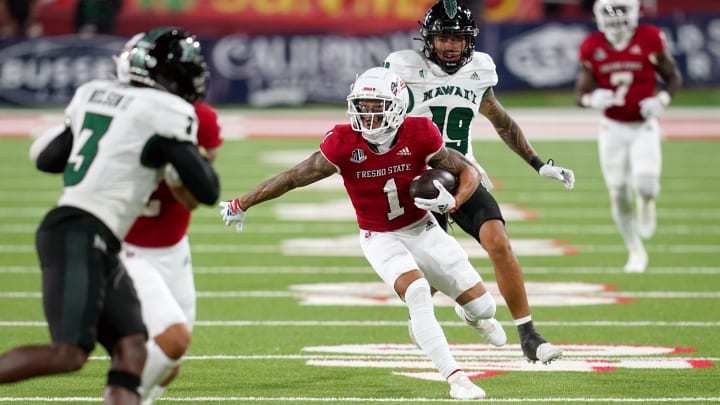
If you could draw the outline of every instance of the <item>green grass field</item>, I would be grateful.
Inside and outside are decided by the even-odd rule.
[[[548,366],[526,364],[518,347],[518,335],[500,295],[497,317],[508,332],[508,346],[493,350],[459,320],[441,296],[435,311],[462,365],[476,377],[476,382],[488,392],[488,403],[720,403],[720,163],[720,141],[665,141],[658,232],[647,244],[651,264],[645,274],[623,274],[626,251],[611,219],[594,141],[533,142],[539,153],[575,170],[577,188],[567,192],[560,183],[541,178],[499,141],[476,143],[475,152],[499,188],[494,193],[506,213],[519,213],[506,224],[524,269],[534,319],[543,336],[566,349],[564,359]],[[410,343],[406,327],[407,311],[382,284],[355,248],[356,225],[348,210],[338,177],[251,209],[241,235],[221,223],[217,207],[202,207],[196,212],[191,230],[198,297],[198,321],[191,350],[179,376],[161,403],[180,402],[210,404],[255,403],[309,404],[418,403],[450,402],[447,384],[438,380],[433,366]],[[34,230],[41,217],[59,197],[59,178],[36,172],[26,157],[30,139],[0,140],[0,352],[27,343],[45,343],[48,338],[40,301],[40,277],[34,250]],[[225,199],[233,198],[270,175],[291,166],[317,148],[318,140],[247,140],[227,142],[217,163]],[[81,372],[0,386],[0,403],[99,403],[109,360],[100,348]],[[470,248],[471,260],[494,292],[494,277],[488,261],[458,229],[457,236]]]

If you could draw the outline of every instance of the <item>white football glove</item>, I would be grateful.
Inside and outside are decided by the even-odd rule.
[[[616,101],[614,92],[609,89],[597,88],[591,93],[583,95],[582,100],[582,104],[583,106],[595,109],[604,110],[614,105]]]
[[[456,198],[448,191],[445,188],[438,180],[433,180],[433,184],[439,192],[438,196],[434,199],[414,198],[414,203],[418,208],[444,214],[453,211],[456,206]]]
[[[667,104],[663,102],[661,98],[657,96],[652,96],[644,99],[639,102],[640,112],[644,119],[648,119],[652,117],[658,117],[662,115]]]
[[[551,159],[549,159],[546,164],[539,169],[539,173],[541,176],[562,181],[567,189],[573,189],[575,180],[573,171],[569,169],[557,166],[554,165],[554,161]]]
[[[221,202],[218,204],[223,208],[220,212],[223,218],[223,222],[228,226],[232,224],[233,222],[236,223],[235,227],[237,232],[242,232],[243,223],[245,216],[246,211],[240,206],[239,199],[233,199],[233,200]]]

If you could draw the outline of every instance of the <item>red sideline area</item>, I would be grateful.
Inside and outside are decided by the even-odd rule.
[[[224,139],[267,138],[296,138],[319,139],[336,124],[348,122],[342,109],[315,110],[305,111],[301,109],[274,110],[224,110],[220,109],[219,113]],[[559,140],[595,140],[600,113],[592,110],[543,108],[545,109],[510,109],[510,112],[530,139]],[[720,117],[717,113],[717,109],[712,107],[695,107],[693,108],[670,108],[660,120],[662,129],[666,139],[705,139],[720,140]],[[50,127],[62,123],[62,112],[49,112],[37,113],[30,111],[5,110],[0,113],[0,138],[15,137],[35,137]],[[498,138],[489,122],[483,119],[476,119],[473,124],[473,138],[477,140],[497,140]]]

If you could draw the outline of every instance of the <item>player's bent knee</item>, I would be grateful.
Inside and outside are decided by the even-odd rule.
[[[636,192],[640,197],[646,200],[655,199],[659,195],[660,185],[656,177],[652,176],[637,176],[635,180],[635,184]]]
[[[431,296],[430,293],[431,289],[428,281],[424,278],[419,278],[410,283],[406,290],[405,295],[405,299],[407,304],[411,309],[417,304],[426,300],[429,300]]]
[[[481,319],[488,319],[493,317],[496,312],[496,302],[490,293],[486,292],[485,294],[469,302],[462,306],[466,316],[471,321],[475,321]]]
[[[67,372],[71,372],[79,370],[87,361],[89,354],[83,349],[77,346],[65,343],[55,343],[51,345],[51,358],[46,360],[53,364],[57,364],[62,366],[62,371]]]
[[[174,360],[180,359],[188,350],[191,342],[191,332],[185,324],[180,323],[172,325],[158,335],[154,337],[156,343],[167,357]]]

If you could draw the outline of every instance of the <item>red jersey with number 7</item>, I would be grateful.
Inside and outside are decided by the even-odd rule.
[[[655,55],[666,49],[666,42],[663,32],[657,27],[653,25],[639,25],[626,48],[619,50],[614,49],[601,32],[593,32],[580,44],[579,53],[580,62],[589,67],[593,71],[598,87],[613,90],[616,96],[617,105],[605,110],[605,115],[609,118],[620,121],[628,122],[645,120],[640,113],[639,102],[645,98],[654,96],[657,84],[655,65],[652,61]]]

